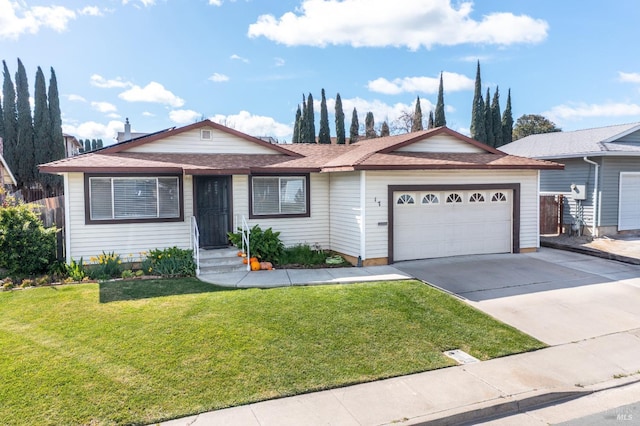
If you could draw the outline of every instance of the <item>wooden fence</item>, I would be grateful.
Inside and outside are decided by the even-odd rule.
[[[33,201],[32,204],[39,206],[40,217],[45,227],[50,227],[54,226],[59,230],[56,235],[56,247],[57,259],[61,261],[65,261],[64,226],[64,219],[65,215],[64,208],[64,196],[57,196]]]

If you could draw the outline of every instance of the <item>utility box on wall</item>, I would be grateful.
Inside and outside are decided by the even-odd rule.
[[[571,184],[571,197],[575,200],[586,200],[587,196],[586,195],[586,185],[581,185]]]

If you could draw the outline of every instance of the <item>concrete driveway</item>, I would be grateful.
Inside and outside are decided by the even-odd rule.
[[[496,318],[550,345],[557,345],[628,330],[640,328],[640,266],[627,264],[559,250],[543,248],[537,253],[469,256],[401,262],[392,265],[399,270],[463,298],[470,304]]]

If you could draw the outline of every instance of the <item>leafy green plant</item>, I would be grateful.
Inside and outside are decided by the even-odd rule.
[[[284,246],[280,239],[280,232],[274,232],[271,227],[263,231],[258,225],[254,225],[250,230],[249,243],[249,248],[251,257],[256,257],[263,261],[269,261],[274,263],[278,263],[284,251]],[[239,227],[237,233],[227,233],[231,243],[240,248],[242,245],[242,235],[241,230]]]
[[[126,270],[122,271],[121,277],[124,279],[129,279],[134,277],[134,274],[132,270]]]
[[[55,249],[56,245],[56,227],[45,228],[31,205],[20,203],[5,203],[0,209],[0,267],[5,268],[10,275],[33,275],[47,271],[56,259]]]
[[[31,287],[35,286],[35,281],[32,279],[23,279],[21,283],[21,288]]]
[[[294,264],[307,266],[323,264],[327,256],[323,250],[312,249],[308,244],[298,244],[284,249],[279,264],[284,265],[292,265]]]
[[[158,275],[167,277],[190,276],[195,276],[196,266],[193,256],[193,251],[188,249],[181,249],[174,246],[170,248],[150,250],[146,258],[142,263],[142,270],[146,273],[154,275]]]
[[[120,277],[123,269],[121,260],[119,255],[114,252],[106,253],[104,252],[96,258],[91,257],[90,261],[97,261],[97,264],[93,265],[88,271],[88,275],[90,278],[100,280]]]
[[[84,267],[83,258],[81,257],[78,263],[72,259],[71,263],[66,266],[66,275],[73,281],[81,281],[87,274]]]

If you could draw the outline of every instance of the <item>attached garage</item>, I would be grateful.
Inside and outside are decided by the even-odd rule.
[[[629,230],[635,230],[640,229],[640,173],[634,172],[620,172],[619,204],[619,212],[618,231]]]
[[[454,187],[432,186],[407,186],[400,188],[393,188],[391,194],[392,211],[390,247],[395,261],[477,254],[509,253],[518,251],[518,235],[517,212],[519,205],[519,184],[497,185],[467,185]]]

